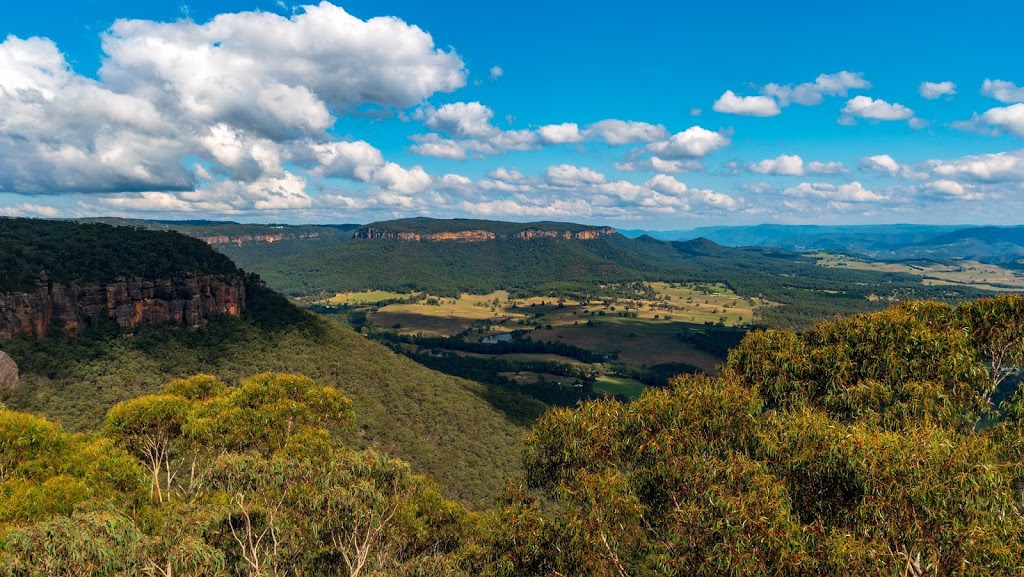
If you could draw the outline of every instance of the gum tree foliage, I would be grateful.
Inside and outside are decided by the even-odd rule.
[[[1019,574],[1024,570],[1024,426],[1024,396],[1019,392],[999,408],[990,395],[1004,374],[1017,370],[1022,349],[1020,296],[1008,295],[954,306],[931,302],[901,304],[878,313],[827,321],[800,335],[784,331],[754,331],[734,350],[717,378],[679,377],[668,391],[649,391],[634,402],[599,401],[549,412],[534,428],[527,453],[528,485],[557,505],[558,515],[544,515],[538,506],[523,498],[504,509],[509,538],[497,541],[484,561],[500,575],[574,573],[574,566],[591,575],[732,574],[771,575],[858,574],[862,575]],[[509,555],[533,546],[552,553],[541,568],[527,555]]]
[[[462,507],[444,499],[432,482],[412,474],[407,464],[373,451],[353,451],[338,444],[330,433],[352,425],[351,402],[334,388],[320,386],[305,376],[268,373],[248,378],[231,388],[208,374],[171,382],[158,394],[122,403],[111,410],[104,426],[106,437],[65,433],[48,421],[11,411],[0,412],[3,483],[0,495],[0,575],[339,575],[398,574],[408,567],[444,565],[460,544],[460,529],[467,512]]]

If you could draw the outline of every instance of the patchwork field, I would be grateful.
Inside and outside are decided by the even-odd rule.
[[[684,341],[681,335],[702,330],[709,325],[720,327],[742,326],[753,321],[759,308],[771,305],[762,300],[741,298],[722,284],[649,283],[629,286],[609,285],[600,287],[599,295],[584,300],[567,296],[545,295],[514,299],[505,290],[486,294],[464,294],[458,298],[437,297],[429,295],[405,295],[383,291],[338,294],[321,304],[365,312],[367,321],[376,328],[415,338],[457,336],[466,343],[494,343],[496,336],[518,331],[536,341],[563,343],[599,355],[597,362],[585,363],[571,357],[550,353],[517,352],[498,355],[442,348],[441,354],[475,358],[495,358],[518,363],[551,362],[584,367],[598,376],[593,389],[628,396],[636,395],[644,387],[640,382],[609,372],[615,364],[642,367],[673,363],[686,363],[713,374],[723,359]],[[566,378],[529,371],[516,371],[515,382],[557,382]],[[426,350],[415,345],[401,344],[398,348],[408,354],[425,354]]]
[[[819,265],[827,267],[844,267],[852,269],[905,273],[922,277],[922,283],[926,285],[953,285],[966,286],[995,291],[1024,291],[1024,276],[1019,272],[994,265],[967,260],[951,262],[920,261],[897,263],[871,261],[850,256],[822,252],[811,255],[816,258]]]

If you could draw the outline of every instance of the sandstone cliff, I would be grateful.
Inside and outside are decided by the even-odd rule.
[[[616,232],[614,228],[604,227],[606,228],[584,230],[575,232],[566,230],[564,231],[540,229],[528,229],[520,232],[515,235],[516,238],[526,239],[543,238],[558,238],[582,240],[592,240],[604,236],[610,235]]]
[[[228,275],[190,275],[169,279],[120,278],[111,283],[54,283],[42,275],[34,291],[0,294],[0,339],[7,339],[22,334],[44,335],[53,327],[72,333],[114,320],[126,334],[141,326],[173,322],[193,328],[206,324],[211,316],[218,314],[240,315],[245,309],[246,285],[241,277]]]
[[[20,379],[18,366],[12,358],[4,352],[0,350],[0,392],[16,389],[20,383]]]
[[[356,230],[353,234],[353,238],[378,239],[391,239],[405,241],[452,241],[475,242],[493,240],[499,237],[493,232],[482,230],[474,230],[443,232],[422,234],[411,232],[403,232],[372,227],[366,227]],[[528,229],[505,237],[526,240],[530,240],[538,238],[558,238],[582,240],[591,240],[616,233],[615,229],[608,227],[578,231],[538,229]]]
[[[315,239],[319,237],[319,233],[293,234],[285,234],[244,235],[237,236],[219,235],[202,237],[199,239],[210,245],[214,245],[235,244],[240,246],[247,243],[272,243],[285,240],[308,239]]]

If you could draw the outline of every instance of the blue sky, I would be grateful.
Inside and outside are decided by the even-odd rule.
[[[810,223],[1019,223],[1024,210],[1024,40],[1018,31],[1024,8],[1008,2],[932,3],[925,9],[899,2],[820,3],[518,2],[514,3],[361,1],[305,5],[266,1],[187,2],[88,0],[5,7],[0,46],[0,214],[57,217],[112,215],[148,218],[207,218],[259,222],[360,222],[416,215],[524,220],[555,219],[654,229],[767,222]]]

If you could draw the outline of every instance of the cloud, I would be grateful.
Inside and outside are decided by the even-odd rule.
[[[763,94],[776,98],[782,106],[788,106],[791,102],[807,106],[822,104],[824,96],[847,96],[849,89],[865,89],[871,87],[871,83],[864,79],[863,74],[845,71],[832,74],[820,74],[814,82],[795,85],[781,85],[773,83],[766,85],[762,90]]]
[[[729,139],[718,132],[711,131],[698,126],[693,126],[682,132],[676,133],[666,140],[649,144],[646,149],[654,155],[660,158],[670,160],[701,157],[729,145]]]
[[[579,167],[568,164],[547,167],[546,176],[547,182],[555,186],[564,187],[573,187],[588,184],[599,184],[607,181],[604,175],[589,168],[585,167]]]
[[[802,158],[797,155],[787,155],[783,154],[773,159],[767,159],[754,163],[748,163],[745,168],[751,173],[773,175],[801,176],[806,173],[831,175],[850,172],[842,162],[827,162],[813,161],[805,164]]]
[[[880,99],[873,99],[867,96],[856,96],[848,101],[841,111],[841,125],[845,122],[852,123],[854,118],[861,118],[886,121],[897,120],[908,120],[914,118],[914,110],[898,103],[889,103]]]
[[[60,216],[61,212],[58,208],[28,203],[22,203],[17,205],[9,207],[0,207],[0,216],[14,216],[31,217],[54,218]]]
[[[724,113],[750,116],[763,117],[775,116],[781,113],[780,107],[773,98],[766,96],[750,96],[740,97],[728,89],[713,105],[713,110]]]
[[[842,162],[832,161],[834,162],[826,162],[812,161],[806,165],[805,172],[820,174],[837,174],[851,172]]]
[[[704,165],[699,161],[692,159],[665,160],[653,155],[652,157],[644,159],[636,159],[614,163],[613,167],[618,170],[626,172],[641,171],[650,171],[662,173],[676,173],[699,172],[705,169]]]
[[[364,141],[342,142],[315,144],[310,147],[318,163],[317,174],[327,177],[339,177],[358,180],[366,182],[371,180],[375,171],[384,166],[385,162],[383,155],[380,150]]]
[[[327,2],[306,7],[289,18],[266,12],[223,13],[207,23],[118,20],[101,36],[104,55],[97,80],[75,74],[51,40],[6,38],[0,48],[0,191],[24,193],[109,192],[110,206],[180,210],[276,210],[310,206],[305,176],[285,170],[287,165],[307,168],[312,176],[353,178],[392,191],[420,189],[425,171],[392,166],[368,143],[337,142],[327,131],[338,116],[366,106],[410,107],[437,93],[455,90],[465,84],[466,69],[456,52],[436,48],[429,34],[394,17],[360,20]]]
[[[614,119],[606,119],[590,125],[584,130],[583,135],[588,138],[596,138],[602,140],[607,144],[613,146],[655,141],[667,138],[669,134],[664,125],[655,125],[643,122],[631,121],[625,121]]]
[[[507,169],[503,167],[498,167],[487,174],[492,179],[511,184],[517,184],[526,180],[526,176],[521,172],[515,169]]]
[[[993,80],[985,78],[980,93],[1004,103],[1015,103],[1024,102],[1024,87],[1018,86],[1011,82],[1002,80]]]
[[[373,173],[372,181],[385,190],[400,194],[413,194],[425,191],[430,187],[431,177],[419,165],[407,170],[396,163],[389,162]]]
[[[800,156],[783,154],[776,158],[762,160],[756,163],[749,163],[746,167],[749,172],[761,174],[802,176],[805,173],[803,161]]]
[[[921,195],[928,197],[936,198],[940,200],[979,200],[988,196],[977,190],[975,185],[965,184],[951,180],[942,179],[922,184],[917,191]]]
[[[956,84],[950,81],[945,81],[936,83],[924,81],[918,87],[919,94],[926,99],[936,99],[945,95],[951,96],[956,94]]]
[[[494,66],[489,69],[490,78],[492,81],[496,80],[505,74],[501,66]]]
[[[457,136],[474,137],[485,137],[497,133],[498,129],[490,124],[494,111],[478,102],[457,102],[444,105],[438,109],[427,110],[424,125],[429,128]]]
[[[781,113],[781,109],[794,103],[809,106],[822,104],[825,96],[847,96],[849,90],[856,89],[870,88],[871,84],[859,73],[842,71],[832,74],[821,74],[812,82],[794,85],[770,83],[760,88],[761,95],[753,96],[738,96],[731,90],[727,90],[713,105],[714,110],[725,113],[761,117],[771,117]]]
[[[581,142],[584,136],[580,133],[578,124],[569,122],[560,124],[542,126],[537,130],[537,134],[541,142],[545,144],[559,144]]]
[[[896,178],[923,179],[930,178],[927,172],[916,171],[910,166],[901,164],[887,154],[883,154],[862,158],[860,161],[860,168],[867,171],[883,173]]]
[[[435,48],[431,35],[394,17],[374,18],[364,21],[325,1],[287,18],[268,12],[223,13],[204,25],[185,20],[172,23],[160,23],[143,20],[118,20],[103,36],[103,49],[108,55],[99,72],[101,79],[117,91],[147,97],[205,123],[227,122],[245,129],[279,137],[292,131],[320,131],[331,124],[330,110],[344,112],[366,103],[405,108],[416,104],[438,92],[450,92],[465,85],[466,71],[459,55]]]
[[[990,154],[972,155],[950,160],[930,160],[924,163],[925,167],[935,175],[951,180],[964,180],[983,183],[991,183],[1024,182],[1024,149],[1020,150]]]
[[[22,40],[12,36],[0,44],[0,161],[0,191],[27,193],[98,192],[153,190],[181,190],[193,187],[194,179],[179,160],[189,150],[177,126],[146,99],[114,92],[94,81],[73,73],[57,46],[48,40],[37,38]]]
[[[409,148],[411,151],[422,156],[450,159],[453,160],[463,160],[467,158],[467,152],[465,146],[458,142],[453,140],[443,138],[436,134],[429,134],[415,135],[411,137],[417,144]]]
[[[999,131],[1004,131],[1019,136],[1024,137],[1024,104],[1019,103],[1004,107],[992,108],[980,116],[981,121]]]
[[[453,135],[452,140],[437,134],[421,134],[410,137],[417,144],[411,147],[411,151],[420,155],[459,160],[467,158],[470,152],[475,156],[500,154],[512,150],[532,150],[541,146],[576,143],[586,140],[599,140],[611,146],[647,142],[668,137],[667,130],[662,126],[642,122],[607,119],[592,124],[582,131],[578,124],[569,122],[542,126],[534,130],[502,130],[492,125],[493,110],[477,102],[448,104],[438,109],[421,109],[418,113],[427,127]]]
[[[841,202],[877,202],[885,199],[885,197],[873,191],[866,189],[858,180],[850,183],[837,185],[826,183],[801,183],[794,187],[788,187],[783,190],[783,195],[797,197],[809,197]]]
[[[647,181],[644,185],[649,190],[666,195],[680,198],[683,202],[683,209],[717,209],[732,211],[740,208],[740,202],[730,196],[705,189],[693,189],[671,176],[661,174]],[[655,196],[651,201],[659,202],[659,198]],[[661,200],[660,204],[668,204]]]

